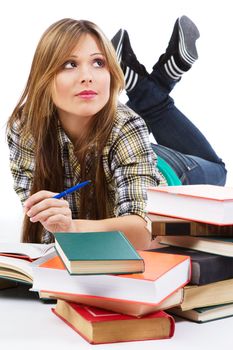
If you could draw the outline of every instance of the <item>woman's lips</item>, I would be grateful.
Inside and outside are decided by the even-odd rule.
[[[89,90],[86,90],[82,91],[75,96],[78,96],[85,99],[90,99],[96,97],[97,93],[95,91]]]

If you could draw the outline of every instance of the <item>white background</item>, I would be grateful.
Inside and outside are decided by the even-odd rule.
[[[102,28],[110,39],[120,27],[127,29],[130,36],[132,45],[140,61],[146,66],[149,71],[162,52],[166,49],[176,18],[184,14],[190,17],[198,26],[201,36],[197,43],[199,58],[190,71],[186,73],[172,93],[177,105],[205,134],[221,158],[223,158],[228,168],[228,178],[227,185],[233,186],[233,176],[232,153],[233,146],[232,133],[232,93],[231,88],[233,75],[232,62],[232,12],[230,8],[231,0],[214,1],[169,0],[165,1],[151,0],[138,1],[123,0],[113,1],[91,0],[87,1],[73,0],[9,0],[0,2],[0,43],[1,47],[0,62],[0,156],[1,161],[0,174],[1,197],[0,202],[0,219],[9,221],[9,232],[0,232],[0,239],[9,239],[19,232],[21,213],[21,207],[19,201],[12,188],[12,182],[8,162],[8,151],[5,141],[5,124],[9,115],[16,104],[25,85],[35,48],[41,35],[50,24],[62,18],[67,17],[92,20]],[[121,99],[125,101],[124,94]]]

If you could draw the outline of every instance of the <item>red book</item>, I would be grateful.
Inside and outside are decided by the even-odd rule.
[[[179,304],[182,300],[182,292],[178,290],[188,283],[190,279],[190,257],[181,255],[157,253],[157,252],[140,251],[140,255],[144,259],[145,265],[145,272],[141,274],[121,275],[102,275],[70,276],[58,256],[39,267],[33,269],[34,278],[32,290],[39,292],[41,298],[48,298],[63,299],[80,303],[85,303],[119,312],[137,315],[150,312],[158,309],[160,304],[163,303],[176,292],[176,298],[171,301],[169,306],[173,304]]]
[[[58,300],[56,307],[52,311],[67,324],[71,327],[90,343],[95,344],[119,342],[134,341],[171,338],[173,336],[175,327],[174,319],[169,315],[162,311],[156,312],[140,318],[119,314],[99,308]]]
[[[206,185],[187,185],[181,186],[149,187],[147,190],[148,197],[147,212],[162,215],[175,217],[183,219],[196,221],[218,225],[233,225],[233,188],[224,186]]]

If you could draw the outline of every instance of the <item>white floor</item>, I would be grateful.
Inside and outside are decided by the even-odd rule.
[[[15,347],[19,350],[32,349],[41,349],[62,350],[66,349],[73,350],[78,350],[90,349],[93,347],[51,312],[52,305],[44,304],[34,296],[32,292],[28,292],[26,287],[21,286],[20,288],[13,289],[6,291],[0,291],[0,321],[1,325],[0,330],[1,348],[6,347],[10,349]],[[147,350],[157,349],[162,350],[207,350],[205,349],[217,350],[221,349],[228,350],[233,350],[233,337],[231,336],[233,325],[233,318],[229,318],[203,324],[198,324],[179,319],[177,317],[174,336],[170,339],[164,340],[157,340],[138,342],[108,344],[95,346],[102,350],[121,350],[125,349],[136,350],[142,349]]]

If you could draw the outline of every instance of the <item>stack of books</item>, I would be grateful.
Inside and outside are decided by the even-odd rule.
[[[198,322],[204,322],[226,317],[232,316],[233,306],[233,188],[209,185],[190,185],[186,186],[175,186],[160,188],[148,188],[148,212],[147,219],[148,225],[157,243],[161,246],[152,250],[155,252],[161,252],[175,254],[180,254],[190,256],[191,260],[192,269],[191,279],[188,285],[183,288],[184,298],[180,305],[170,310],[173,314]]]
[[[58,254],[40,265],[33,268],[33,290],[38,292],[42,299],[58,299],[57,305],[53,309],[54,314],[60,318],[88,341],[95,344],[125,341],[160,339],[172,338],[175,327],[174,318],[164,310],[180,304],[183,298],[183,287],[190,281],[190,270],[191,266],[190,257],[178,254],[164,254],[157,252],[136,251],[121,232],[108,232],[64,233],[55,233],[55,247]]]
[[[8,288],[17,286],[17,283],[26,283],[32,291],[37,292],[42,301],[51,302],[57,301],[56,306],[52,308],[53,313],[91,343],[95,344],[138,340],[167,339],[173,336],[175,328],[174,317],[165,311],[178,305],[183,301],[183,288],[190,280],[191,261],[189,256],[177,254],[167,254],[156,252],[137,251],[120,231],[109,232],[55,233],[55,244],[47,245],[24,243],[8,244],[0,243],[0,288]]]

